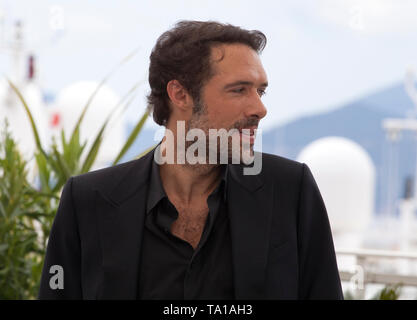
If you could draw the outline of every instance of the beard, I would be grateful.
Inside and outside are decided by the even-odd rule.
[[[253,161],[254,152],[252,143],[244,142],[241,138],[241,129],[246,127],[257,126],[259,122],[258,118],[241,119],[235,122],[231,125],[227,127],[218,127],[214,124],[210,122],[207,111],[207,107],[202,101],[198,101],[193,109],[193,114],[190,120],[186,121],[185,126],[185,130],[187,135],[196,129],[201,130],[205,134],[197,137],[193,133],[194,139],[190,141],[185,140],[185,150],[187,151],[191,146],[193,149],[193,156],[197,158],[199,163],[211,164],[242,163],[248,164]],[[203,147],[206,151],[200,154],[199,149],[195,148],[195,144],[201,143],[201,136],[205,139]]]

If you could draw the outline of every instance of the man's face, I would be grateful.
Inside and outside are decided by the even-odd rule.
[[[208,129],[225,129],[228,131],[234,128],[239,130],[246,129],[250,129],[251,135],[258,126],[259,121],[265,116],[267,111],[261,100],[267,86],[267,77],[258,54],[251,48],[242,44],[229,44],[212,48],[211,55],[211,66],[213,75],[203,87],[201,92],[200,101],[200,112],[193,114],[191,119],[187,123],[187,129],[199,128],[208,133]],[[241,134],[240,139],[250,146],[252,152],[255,137]],[[231,143],[229,143],[229,159],[231,150]]]

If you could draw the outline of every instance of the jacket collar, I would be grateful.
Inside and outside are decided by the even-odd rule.
[[[153,158],[153,154],[155,149],[152,150],[139,159],[132,161],[131,167],[127,170],[125,174],[120,177],[113,185],[109,185],[107,189],[104,189],[103,192],[114,204],[119,205],[133,196],[138,189],[147,183],[150,176],[150,169],[152,164]]]

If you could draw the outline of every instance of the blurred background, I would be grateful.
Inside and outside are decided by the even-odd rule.
[[[31,299],[37,289],[42,256],[62,187],[68,176],[133,159],[157,143],[154,137],[159,128],[146,113],[147,73],[150,52],[159,35],[182,19],[214,20],[264,32],[269,40],[261,58],[269,80],[268,92],[264,99],[269,114],[261,123],[262,141],[257,143],[257,149],[306,163],[311,169],[319,186],[329,214],[345,297],[351,299],[417,299],[417,219],[416,215],[417,85],[415,78],[417,61],[417,2],[410,0],[360,0],[202,1],[48,1],[0,0],[0,116],[2,136],[0,150],[2,182],[0,188],[0,241],[0,298]],[[9,191],[22,196],[17,200]]]

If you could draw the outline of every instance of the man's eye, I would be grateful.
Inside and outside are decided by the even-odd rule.
[[[243,88],[237,88],[232,90],[232,92],[236,93],[240,93],[244,92],[245,88],[241,87]]]
[[[265,95],[266,93],[265,89],[259,89],[258,92],[259,96],[261,97]]]

